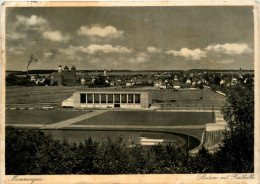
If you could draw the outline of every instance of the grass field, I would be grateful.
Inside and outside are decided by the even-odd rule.
[[[215,120],[214,114],[212,119],[212,112],[165,112],[143,111],[109,111],[94,117],[75,123],[75,125],[91,125],[89,124],[98,125],[125,125],[160,126],[173,126],[194,125],[203,125],[207,123],[214,122]]]
[[[215,107],[219,107],[223,106],[226,100],[226,98],[210,90],[210,89],[205,88],[202,90],[197,90],[179,91],[177,92],[169,90],[152,91],[152,97],[153,101],[162,101],[174,107],[210,107],[214,106]]]
[[[78,116],[88,113],[89,112],[83,111],[67,111],[47,110],[6,110],[6,124],[50,124],[65,120]]]

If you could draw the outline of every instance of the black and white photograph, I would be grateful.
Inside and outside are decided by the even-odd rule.
[[[258,17],[258,4],[252,1],[241,5],[198,4],[194,5],[157,2],[131,2],[101,2],[75,3],[49,2],[49,4],[28,2],[23,4],[2,3],[2,34],[1,145],[1,166],[2,183],[23,183],[27,184],[64,183],[86,184],[93,183],[148,183],[213,183],[259,183],[259,123],[255,109],[258,108],[259,93],[256,88],[259,84],[259,58],[256,52],[259,52]],[[155,178],[142,181],[141,176]],[[104,178],[94,181],[95,176]],[[55,181],[49,180],[51,176],[55,177]]]

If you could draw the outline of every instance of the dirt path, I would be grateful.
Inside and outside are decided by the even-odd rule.
[[[50,124],[40,128],[41,129],[56,129],[68,126],[71,126],[71,124],[87,119],[101,114],[107,112],[107,110],[99,110],[97,111],[96,111],[89,113],[79,116],[78,116],[74,118],[59,122],[58,123]]]

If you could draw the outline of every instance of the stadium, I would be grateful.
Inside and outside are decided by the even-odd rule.
[[[119,136],[125,138],[127,146],[131,146],[139,144],[146,145],[166,144],[170,143],[176,146],[187,145],[191,151],[196,152],[201,146],[205,146],[209,149],[215,149],[217,144],[221,138],[226,125],[221,114],[219,106],[224,103],[225,97],[213,92],[205,87],[203,90],[185,90],[181,91],[141,89],[90,89],[79,88],[74,92],[68,87],[56,87],[55,96],[47,92],[53,87],[43,88],[32,88],[30,96],[30,102],[22,101],[27,98],[28,92],[24,93],[20,88],[19,93],[15,88],[6,95],[12,97],[7,98],[6,119],[6,124],[22,128],[33,128],[40,129],[49,133],[58,139],[67,139],[72,142],[77,142],[86,138],[91,137],[100,141],[108,137],[114,138]],[[45,98],[48,98],[50,103],[42,106]],[[17,101],[22,102],[17,105]]]

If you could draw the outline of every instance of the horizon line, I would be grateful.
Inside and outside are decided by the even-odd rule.
[[[80,69],[76,71],[102,71],[106,70],[108,72],[114,71],[112,72],[121,71],[138,72],[147,71],[151,72],[156,71],[187,71],[196,70],[213,71],[211,70],[218,71],[239,71],[240,69],[240,68],[238,69],[185,69],[173,69],[163,70],[165,69],[160,70],[156,69],[158,70],[149,69],[145,70],[137,70],[121,69]],[[45,71],[58,70],[56,69],[32,69],[27,71],[37,71],[37,70],[41,71]],[[26,70],[5,70],[5,72],[26,72]],[[241,68],[242,71],[254,71],[254,69],[243,69]]]

